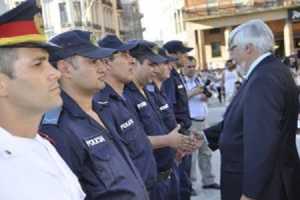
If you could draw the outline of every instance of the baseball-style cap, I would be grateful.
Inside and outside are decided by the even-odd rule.
[[[93,44],[93,37],[92,33],[88,31],[76,30],[72,30],[57,35],[50,40],[53,43],[62,47],[62,49],[58,51],[57,50],[51,58],[50,56],[50,61],[53,62],[70,57],[74,55],[78,55],[94,59],[100,59],[110,57],[117,51],[115,49],[103,48],[101,48]]]
[[[128,40],[128,43],[131,44],[131,43],[134,44],[134,43],[138,45],[144,45],[152,49],[153,48],[156,46],[157,46],[157,44],[153,42],[147,40],[143,40],[133,39],[132,40]]]
[[[0,48],[11,47],[17,48],[18,47],[24,47],[41,48],[45,49],[49,51],[54,51],[58,49],[58,46],[47,42],[47,38],[44,33],[44,29],[42,15],[42,11],[38,0],[28,0],[23,2],[16,7],[12,9],[0,16]]]
[[[167,60],[167,62],[174,62],[178,60],[177,58],[170,56],[168,56],[165,49],[163,48],[159,48],[158,50],[158,54],[166,58]]]
[[[181,42],[183,41],[175,40],[171,40],[173,41],[169,41],[163,45],[163,48],[167,50],[170,53],[176,53],[178,52],[185,53],[189,52],[194,49],[189,47],[183,46],[185,45]]]
[[[120,40],[116,35],[107,35],[102,39],[98,41],[98,44],[100,47],[109,48],[115,49],[122,52],[123,51],[127,51],[132,49],[136,47],[138,45],[135,43],[125,43]]]
[[[167,59],[162,56],[159,55],[154,53],[150,48],[146,45],[139,44],[137,47],[130,51],[130,55],[133,57],[138,59],[142,58],[146,58],[147,59],[151,62],[155,64],[159,64],[163,63],[167,61]]]

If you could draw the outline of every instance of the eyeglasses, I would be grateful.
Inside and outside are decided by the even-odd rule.
[[[196,68],[196,65],[188,65],[187,68],[192,69],[192,68]]]
[[[238,45],[233,45],[229,47],[229,51],[233,51],[237,46]]]

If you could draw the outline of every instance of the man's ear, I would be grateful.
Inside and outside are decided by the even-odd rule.
[[[254,45],[250,43],[245,45],[245,50],[247,54],[249,54],[253,53],[253,52],[255,49]]]
[[[66,78],[70,78],[71,76],[71,72],[70,74],[72,66],[71,64],[64,60],[59,60],[57,63],[57,68],[61,73],[62,77]]]
[[[8,82],[10,81],[10,77],[9,77],[5,74],[4,73],[0,73],[0,97],[4,97],[7,96],[8,92]]]

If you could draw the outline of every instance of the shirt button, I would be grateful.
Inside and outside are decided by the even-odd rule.
[[[11,155],[13,153],[11,151],[7,150],[3,151],[8,155]]]

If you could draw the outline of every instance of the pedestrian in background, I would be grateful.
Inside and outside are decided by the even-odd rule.
[[[239,80],[239,77],[237,72],[236,69],[237,66],[236,65],[232,60],[227,60],[225,66],[225,70],[223,71],[222,84],[224,88],[225,92],[225,97],[227,104],[230,102],[234,94],[235,90],[235,82]]]
[[[183,73],[183,79],[184,85],[186,89],[188,97],[188,101],[190,113],[190,117],[192,121],[192,125],[191,130],[199,132],[206,128],[207,124],[206,120],[208,113],[207,101],[211,96],[211,94],[206,87],[207,84],[203,82],[196,72],[196,61],[194,57],[188,55],[188,61],[184,66],[182,71]],[[193,182],[193,186],[197,180],[196,168],[199,166],[200,171],[202,176],[202,189],[220,189],[219,185],[215,181],[215,177],[212,173],[212,166],[211,161],[212,153],[207,144],[206,141],[198,150],[194,152],[192,157],[191,176]],[[195,192],[196,192],[196,188],[193,188]]]

